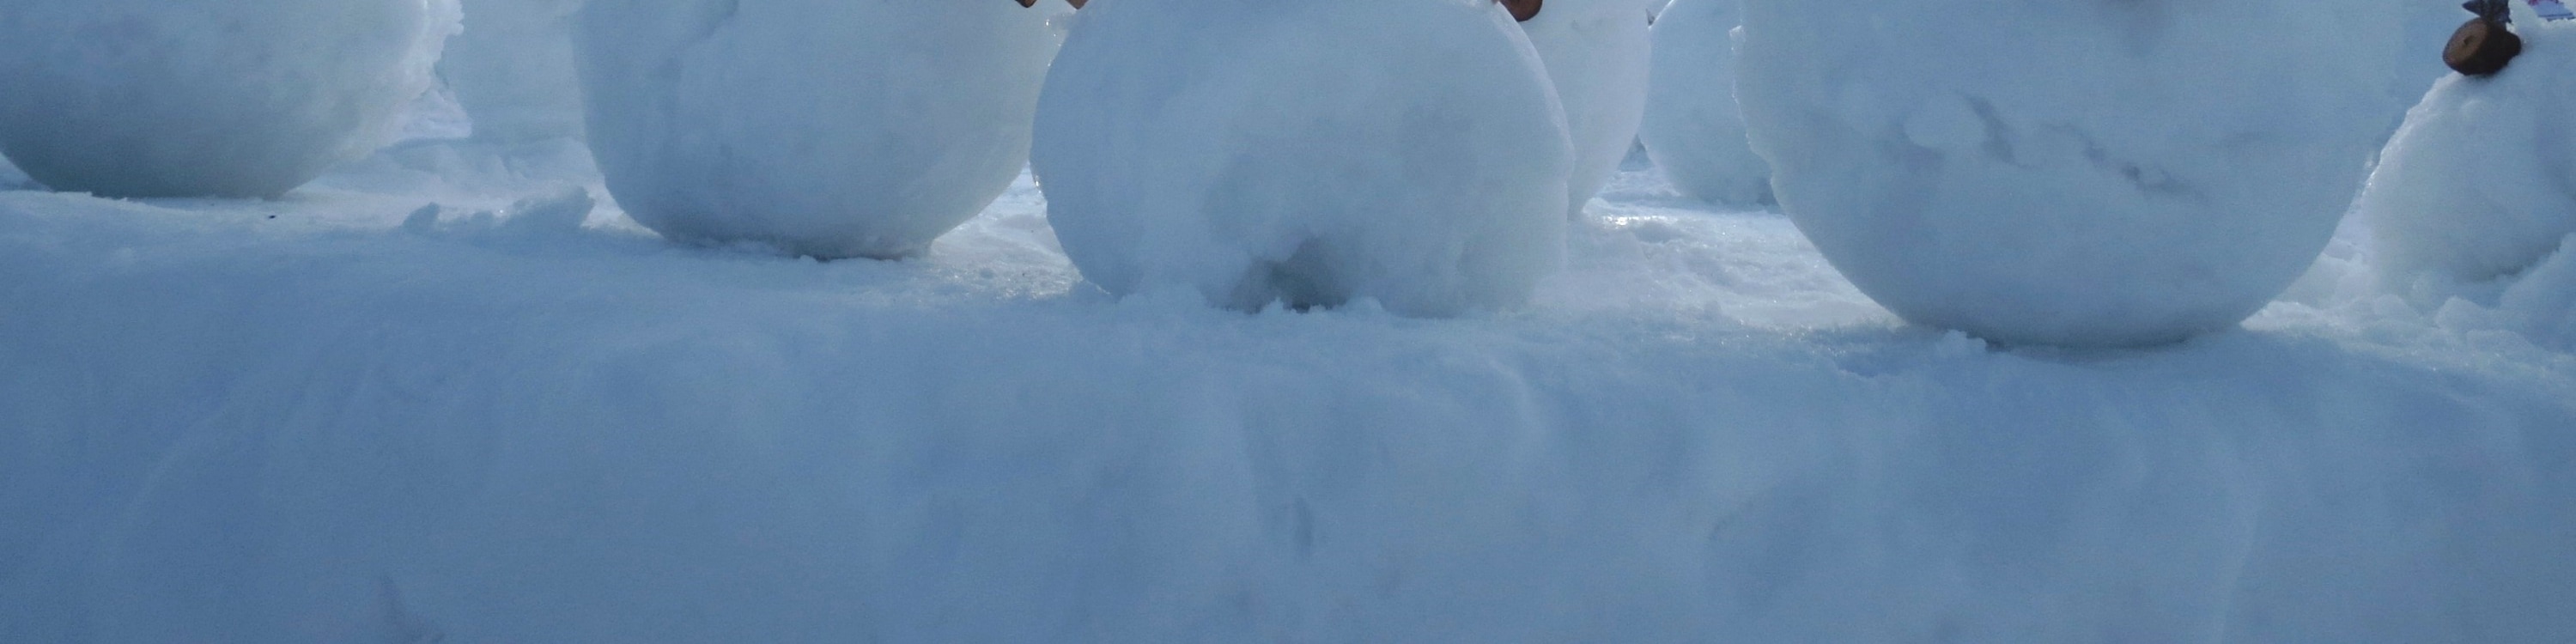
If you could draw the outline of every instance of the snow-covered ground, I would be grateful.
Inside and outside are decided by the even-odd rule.
[[[2240,329],[2149,350],[2081,351],[2004,347],[1902,324],[1839,277],[1783,216],[1696,206],[1635,162],[1572,231],[1568,264],[1521,313],[1419,321],[1371,308],[1247,314],[1154,295],[1115,300],[1084,284],[1056,246],[1028,180],[918,260],[823,262],[663,242],[606,205],[582,225],[485,213],[572,182],[598,190],[577,149],[415,141],[275,201],[113,200],[29,191],[0,192],[0,641],[25,642],[1682,641],[2551,642],[2576,636],[2576,366],[2565,341],[2424,311],[2369,289],[2366,230],[2351,226],[2310,279]]]

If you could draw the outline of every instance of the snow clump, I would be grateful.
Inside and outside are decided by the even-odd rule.
[[[451,41],[438,69],[471,117],[473,137],[487,141],[514,143],[581,137],[584,122],[572,43],[571,20],[583,0],[463,0],[464,29]]]
[[[1113,295],[1188,288],[1215,305],[1255,310],[1268,305],[1331,306],[1366,297],[1403,316],[1439,316],[1516,306],[1562,261],[1570,154],[1564,120],[1537,56],[1505,11],[1492,3],[1449,0],[1332,0],[1289,4],[1260,0],[1122,0],[1086,7],[1046,84],[1033,163],[1064,250],[1087,279]]]
[[[122,197],[274,197],[306,183],[336,163],[368,154],[391,139],[401,122],[401,112],[434,83],[432,69],[459,19],[454,0],[15,0],[0,12],[0,116],[0,149],[27,174],[53,189]]]
[[[1539,15],[1522,25],[1545,66],[1565,112],[1575,155],[1569,182],[1570,213],[1579,215],[1584,205],[1606,185],[1633,146],[1646,108],[1650,44],[1648,3],[1640,0],[1558,0],[1546,3]]]
[[[593,0],[575,22],[591,145],[616,201],[640,223],[674,239],[707,243],[751,242],[817,258],[918,256],[936,238],[973,216],[1003,192],[1025,165],[1037,93],[1060,37],[1048,19],[1072,8],[1054,0],[1029,9],[1007,0]]]
[[[2116,0],[2034,3],[1946,0],[1873,4],[1866,10],[1809,0],[1746,0],[1738,86],[1754,149],[1771,162],[1778,201],[1833,264],[1870,296],[1911,321],[2010,343],[2134,345],[2168,342],[2234,325],[2270,301],[2307,268],[2330,238],[2395,116],[2387,67],[2403,40],[2405,15],[2397,0],[2360,0],[2334,4],[2256,0],[2200,8]]]

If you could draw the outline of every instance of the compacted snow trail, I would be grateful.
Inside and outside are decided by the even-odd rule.
[[[824,262],[665,243],[604,207],[583,226],[483,214],[551,184],[472,175],[477,149],[428,143],[394,151],[277,202],[117,201],[25,191],[0,192],[0,641],[170,642],[1529,641],[2567,641],[2576,637],[2576,545],[2576,358],[2505,331],[2453,328],[2395,302],[2316,287],[2236,330],[2157,349],[2088,352],[2005,347],[1903,325],[1843,281],[1779,214],[1706,211],[1632,165],[1572,231],[1567,264],[1524,312],[1436,321],[1399,318],[1366,302],[1317,313],[1221,311],[1173,294],[1112,299],[1084,284],[1057,248],[1028,180],[917,260]]]

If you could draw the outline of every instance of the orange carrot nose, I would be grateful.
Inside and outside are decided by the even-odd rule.
[[[1534,18],[1539,15],[1542,9],[1543,0],[1497,0],[1500,4],[1504,5],[1514,18],[1519,21],[1525,22]]]

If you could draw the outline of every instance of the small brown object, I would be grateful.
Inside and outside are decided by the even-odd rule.
[[[1025,8],[1029,8],[1034,6],[1036,0],[1015,0]]]
[[[2503,24],[2489,19],[2480,18],[2470,20],[2455,32],[2443,54],[2444,61],[2450,68],[2466,76],[2479,77],[2491,75],[2503,69],[2522,51],[2524,41]]]
[[[1506,8],[1517,21],[1526,22],[1536,17],[1541,12],[1543,0],[1496,0]]]

